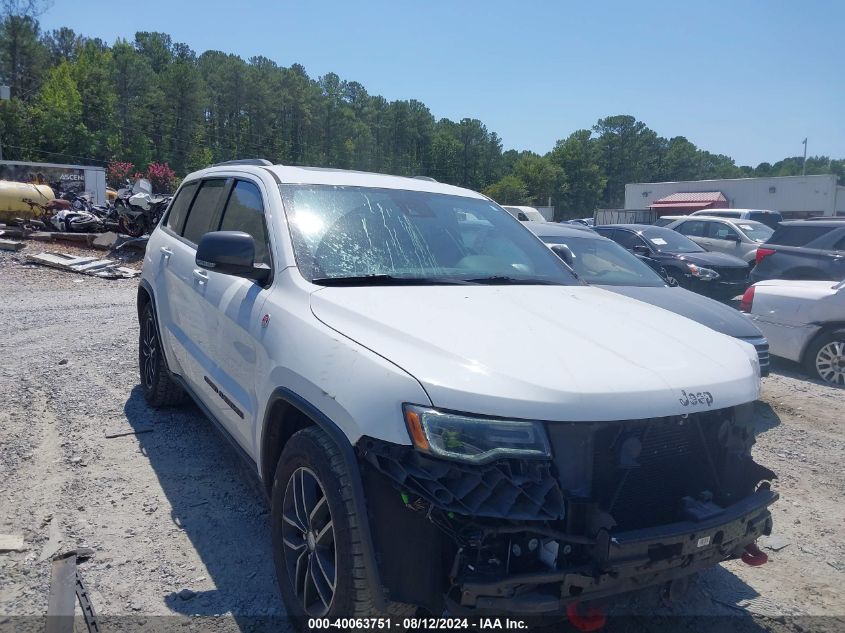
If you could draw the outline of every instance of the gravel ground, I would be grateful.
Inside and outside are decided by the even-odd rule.
[[[46,612],[52,554],[85,545],[96,550],[92,559],[79,565],[97,612],[105,616],[134,616],[141,623],[156,615],[227,615],[205,621],[204,628],[251,629],[260,618],[284,615],[273,573],[268,525],[268,508],[259,487],[240,460],[194,407],[155,413],[145,406],[137,381],[137,321],[134,309],[137,280],[102,280],[23,264],[21,255],[0,254],[0,534],[23,534],[26,550],[0,554],[0,629],[18,616],[37,616]],[[754,457],[780,475],[775,485],[783,497],[774,507],[775,534],[789,544],[779,551],[769,551],[769,564],[756,568],[732,561],[702,574],[682,601],[663,607],[651,593],[638,594],[619,603],[628,612],[657,614],[657,619],[625,623],[625,630],[652,631],[675,615],[729,616],[733,629],[789,631],[842,630],[842,621],[820,616],[845,616],[845,483],[844,392],[807,379],[792,364],[778,363],[765,381],[762,400],[757,405],[759,434]],[[685,620],[684,630],[704,630],[703,620],[724,624],[723,618]],[[134,430],[140,433],[108,439],[107,434]]]

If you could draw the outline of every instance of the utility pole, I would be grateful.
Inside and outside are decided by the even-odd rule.
[[[804,148],[804,152],[802,166],[802,176],[806,175],[806,168],[807,146],[807,136],[803,141]]]

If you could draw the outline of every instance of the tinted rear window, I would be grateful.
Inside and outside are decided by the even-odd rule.
[[[777,228],[767,243],[785,246],[804,246],[832,230],[830,227],[816,226],[809,224],[805,225],[793,225],[789,226],[782,225]]]
[[[749,218],[757,221],[764,222],[767,220],[781,222],[782,218],[781,214],[777,213],[751,212]]]
[[[186,214],[194,195],[198,182],[192,182],[184,185],[179,191],[176,197],[171,204],[166,223],[167,227],[176,233],[180,233],[183,225]]]

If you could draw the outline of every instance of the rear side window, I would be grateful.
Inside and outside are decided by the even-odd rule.
[[[253,237],[255,241],[255,262],[270,265],[270,256],[261,192],[255,184],[244,181],[238,181],[233,189],[222,217],[220,230],[229,231],[244,231]]]
[[[681,224],[676,230],[683,235],[699,237],[705,237],[705,221],[695,220],[697,221],[687,221]]]
[[[782,216],[778,213],[772,213],[752,212],[749,217],[749,219],[755,220],[770,226],[775,226],[783,220]]]
[[[177,234],[181,232],[188,209],[196,191],[198,183],[196,181],[185,184],[179,191],[170,206],[166,226]]]
[[[739,238],[738,233],[729,225],[719,222],[710,222],[708,229],[708,236],[714,239],[726,240]]]
[[[617,230],[613,239],[618,243],[627,249],[631,250],[635,246],[644,244],[643,240],[637,235],[629,231],[621,230]]]
[[[785,246],[804,246],[818,238],[828,233],[831,229],[830,227],[814,226],[811,223],[806,225],[782,225],[777,228],[772,236],[766,243]]]
[[[182,234],[184,238],[197,245],[203,235],[211,230],[212,221],[219,204],[227,183],[225,179],[204,180],[193,202]]]

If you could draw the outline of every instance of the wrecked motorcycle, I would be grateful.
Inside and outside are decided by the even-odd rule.
[[[127,180],[126,187],[120,189],[115,203],[118,219],[119,231],[135,238],[150,233],[155,227],[163,214],[172,196],[153,195],[151,183],[147,179],[139,178],[130,186]]]

